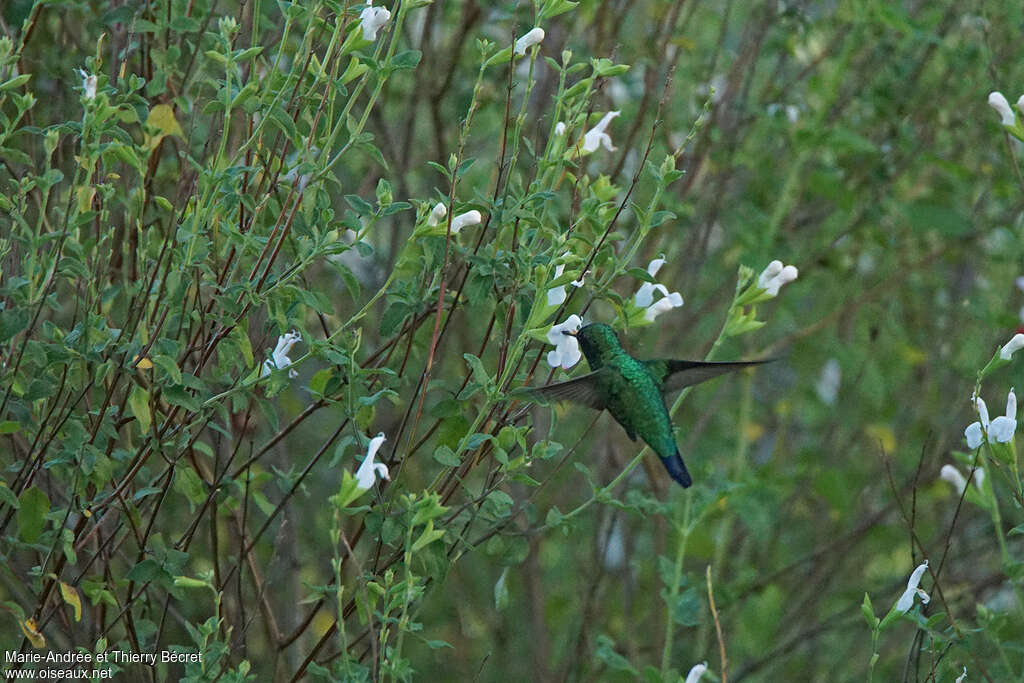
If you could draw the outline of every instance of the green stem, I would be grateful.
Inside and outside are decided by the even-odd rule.
[[[685,497],[682,525],[675,527],[678,534],[678,540],[673,575],[673,583],[669,588],[670,596],[666,610],[665,635],[661,663],[662,680],[667,680],[670,665],[675,625],[673,606],[677,600],[683,572],[683,567],[689,535],[691,531],[690,519],[692,496],[689,491]]]

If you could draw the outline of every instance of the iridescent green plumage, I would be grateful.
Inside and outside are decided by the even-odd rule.
[[[683,487],[691,486],[692,480],[679,454],[665,400],[666,394],[734,370],[755,365],[764,361],[715,363],[709,362],[673,360],[637,360],[623,349],[613,329],[606,324],[591,324],[581,328],[575,335],[591,369],[590,373],[581,377],[535,389],[535,393],[552,400],[572,400],[596,409],[607,409],[624,429],[631,440],[643,439],[660,458],[670,475]]]

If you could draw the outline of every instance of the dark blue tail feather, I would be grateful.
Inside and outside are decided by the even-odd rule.
[[[661,457],[660,459],[670,476],[685,489],[692,485],[692,479],[683,461],[678,452],[668,457]]]

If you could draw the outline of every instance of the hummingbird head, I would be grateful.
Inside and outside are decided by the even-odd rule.
[[[622,347],[613,328],[603,323],[594,323],[583,326],[575,334],[581,349],[587,360],[591,370],[595,370],[602,366],[609,355],[621,351]]]

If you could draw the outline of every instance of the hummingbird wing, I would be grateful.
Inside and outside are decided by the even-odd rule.
[[[539,387],[532,387],[527,390],[529,395],[549,402],[554,401],[571,401],[595,409],[600,410],[605,408],[605,403],[598,386],[598,380],[610,371],[605,367],[594,372],[572,379]]]
[[[714,378],[726,373],[761,364],[771,362],[772,359],[760,361],[716,362],[662,359],[644,361],[654,377],[662,386],[662,394],[667,394]]]

